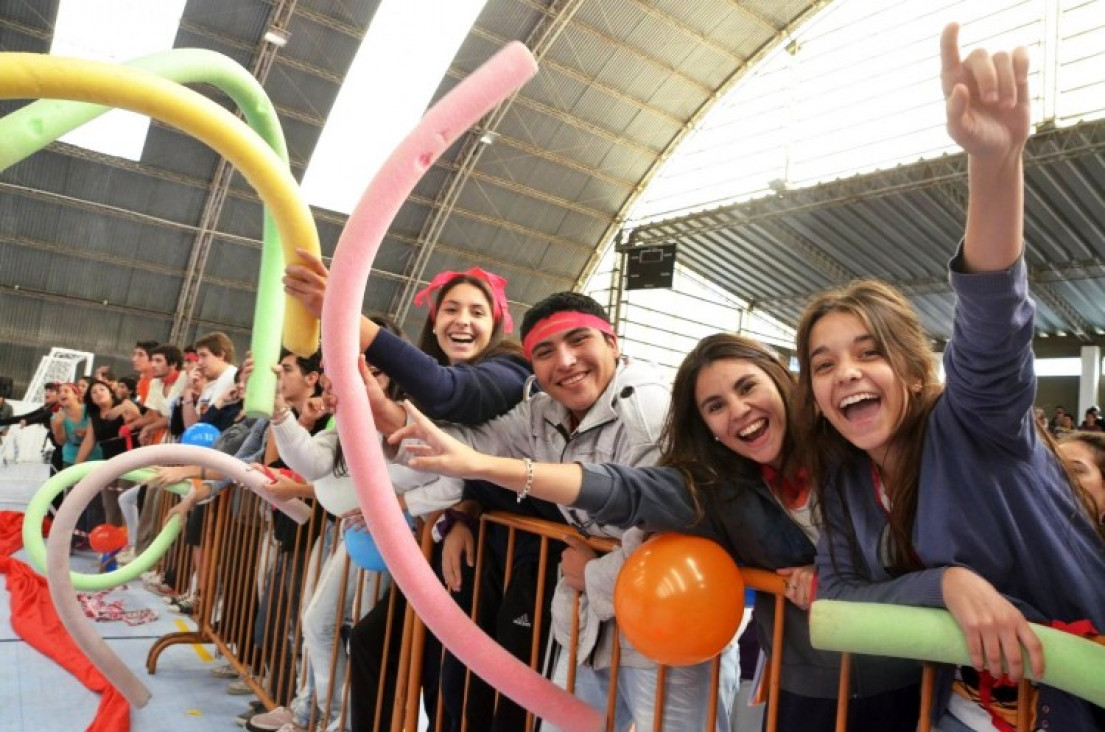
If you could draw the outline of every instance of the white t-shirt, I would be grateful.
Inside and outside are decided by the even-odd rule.
[[[164,395],[164,384],[161,378],[153,378],[144,405],[149,409],[155,410],[165,417],[169,417],[171,403],[179,398],[187,382],[187,377],[182,372],[171,386],[168,395]]]

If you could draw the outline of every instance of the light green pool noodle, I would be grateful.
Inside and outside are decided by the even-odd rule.
[[[863,654],[905,658],[967,666],[971,665],[965,638],[957,622],[947,610],[885,604],[819,600],[810,607],[810,634],[812,645],[817,649]],[[1044,646],[1046,669],[1044,677],[1034,680],[1077,696],[1099,706],[1105,707],[1105,646],[1069,633],[1032,623],[1032,628]],[[1025,664],[1026,674],[1032,678],[1027,658]]]
[[[42,534],[43,521],[55,496],[81,480],[94,468],[101,465],[103,461],[90,461],[72,466],[58,473],[46,481],[34,496],[25,511],[22,530],[24,546],[32,565],[40,573],[46,573],[46,546]],[[180,533],[181,528],[179,519],[174,515],[147,549],[132,562],[113,571],[101,574],[87,574],[71,572],[70,576],[75,588],[84,591],[95,591],[108,590],[126,582],[134,581],[144,572],[150,569],[167,550]],[[122,478],[140,483],[152,477],[155,471],[149,467],[124,474]],[[181,482],[166,489],[183,496],[190,488],[190,482]]]
[[[288,156],[284,135],[275,109],[260,83],[242,66],[228,57],[210,50],[185,48],[161,52],[129,61],[124,65],[143,70],[181,84],[207,83],[226,93],[243,113],[247,123],[273,150],[287,166]],[[27,105],[0,119],[0,171],[39,151],[58,138],[109,111],[111,107],[78,101],[43,99]],[[258,366],[278,364],[286,303],[281,282],[285,264],[284,252],[275,223],[265,206],[263,217],[263,242],[250,352]],[[276,374],[265,366],[254,370],[251,380],[255,387],[246,391],[245,410],[250,417],[271,417],[276,389]]]

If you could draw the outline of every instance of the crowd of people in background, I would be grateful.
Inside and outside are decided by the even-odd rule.
[[[783,657],[780,730],[833,730],[840,657],[811,646],[807,610],[818,597],[947,608],[966,636],[972,664],[942,672],[931,716],[942,731],[1005,729],[1016,712],[1015,681],[1047,673],[1040,646],[1028,623],[1091,623],[1098,638],[1105,625],[1105,431],[1096,405],[1079,422],[1061,406],[1050,419],[1034,405],[1036,382],[1030,363],[1035,306],[1028,297],[1023,238],[1023,151],[1029,128],[1026,51],[959,57],[958,28],[950,26],[941,41],[948,130],[968,156],[970,204],[965,235],[948,267],[957,299],[954,335],[944,355],[946,382],[939,382],[919,318],[902,295],[884,283],[865,281],[815,297],[799,322],[797,377],[771,348],[745,337],[721,334],[705,338],[687,355],[671,387],[647,364],[627,358],[603,306],[579,293],[555,293],[527,310],[515,341],[504,279],[481,268],[439,273],[414,300],[429,309],[420,341],[410,344],[387,318],[361,319],[362,376],[381,439],[395,460],[391,474],[399,507],[416,520],[439,511],[433,567],[458,604],[471,611],[473,583],[481,582],[478,624],[520,659],[541,647],[540,665],[559,683],[573,675],[576,695],[602,711],[613,691],[614,729],[648,731],[656,724],[658,664],[612,633],[614,579],[632,551],[656,532],[679,531],[715,539],[741,564],[777,572],[786,582],[784,647],[772,648],[773,602],[759,598],[747,643]],[[140,340],[132,353],[133,375],[117,378],[106,368],[74,383],[48,384],[43,408],[0,420],[49,425],[58,469],[143,445],[176,440],[200,422],[218,428],[216,448],[267,471],[274,496],[306,500],[314,515],[304,530],[278,512],[265,519],[273,571],[259,593],[284,607],[281,623],[257,621],[257,645],[303,642],[303,667],[254,669],[282,682],[273,688],[281,707],[247,710],[239,719],[249,730],[305,731],[323,701],[333,731],[342,717],[355,732],[388,725],[397,682],[395,636],[385,632],[385,603],[350,604],[356,577],[344,569],[345,532],[360,530],[359,508],[331,514],[317,496],[353,492],[341,445],[330,417],[339,409],[319,355],[284,354],[275,365],[240,361],[228,336],[211,332],[187,347]],[[191,480],[193,489],[168,513],[183,518],[194,565],[176,570],[203,576],[204,505],[235,485],[207,468],[163,465],[143,486],[118,482],[88,509],[83,529],[104,521],[127,526],[130,544],[119,558],[131,562],[159,531],[167,487]],[[441,697],[445,729],[521,729],[526,712],[473,677],[430,636],[422,681],[427,707]],[[920,713],[920,665],[911,661],[863,657],[854,662],[849,730],[913,730]],[[736,640],[720,654],[717,708],[708,711],[711,663],[665,670],[663,729],[701,730],[714,710],[717,731],[728,730],[741,672]],[[619,548],[601,556],[580,540],[554,544],[556,571],[540,577],[536,544],[489,528],[484,576],[474,577],[474,530],[482,513],[493,509],[556,522],[585,538],[614,538]],[[1043,685],[1029,697],[1034,729],[1102,730],[1105,711]],[[328,273],[323,263],[302,252],[304,261],[286,270],[285,289],[320,316]],[[278,372],[273,418],[246,416],[241,404],[256,368]],[[195,582],[169,606],[186,615],[203,599]],[[547,601],[543,624],[522,622],[538,596]],[[165,576],[150,572],[145,579],[152,591],[170,595]],[[325,557],[316,576],[305,582],[311,557]],[[348,669],[350,695],[331,693]]]

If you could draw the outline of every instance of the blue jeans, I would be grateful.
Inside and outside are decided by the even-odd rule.
[[[712,662],[706,662],[694,666],[682,667],[668,667],[665,678],[666,695],[664,705],[663,730],[670,732],[678,730],[701,730],[705,728],[708,710],[702,702],[708,695],[712,678]],[[614,731],[627,732],[634,724],[636,732],[653,732],[657,675],[657,667],[637,668],[623,666],[619,669]],[[722,653],[715,732],[729,732],[731,711],[739,685],[739,662],[736,644]],[[598,710],[605,711],[610,683],[610,668],[597,670],[583,664],[576,667],[575,696]],[[567,654],[562,652],[554,680],[562,686],[566,677]]]

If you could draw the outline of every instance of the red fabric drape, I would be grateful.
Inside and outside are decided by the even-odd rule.
[[[21,534],[23,513],[1,511],[0,516],[0,574],[6,574],[6,585],[11,597],[11,625],[16,634],[37,650],[53,660],[75,676],[87,688],[102,695],[96,717],[87,728],[85,732],[130,732],[130,711],[128,702],[93,665],[69,636],[56,613],[45,578],[39,575],[29,566],[9,556],[22,546]]]

